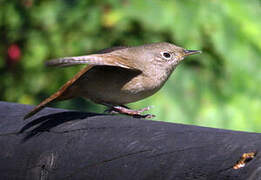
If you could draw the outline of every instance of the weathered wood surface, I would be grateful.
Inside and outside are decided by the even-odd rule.
[[[157,179],[175,180],[198,179],[245,180],[261,179],[261,162],[259,152],[261,148],[261,134],[255,133],[240,132],[186,125],[138,119],[124,116],[116,116],[87,113],[51,108],[47,108],[37,115],[24,122],[23,117],[32,107],[31,106],[12,103],[0,102],[0,180],[7,180],[11,179],[26,180],[38,179],[45,180],[61,180],[66,179],[85,180],[89,179],[100,180],[105,179],[114,180],[139,180],[144,179],[148,180]],[[238,169],[232,169],[243,153],[255,152],[256,156],[243,167]]]

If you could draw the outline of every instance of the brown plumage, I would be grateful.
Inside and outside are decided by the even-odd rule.
[[[199,53],[200,51],[187,50],[169,43],[154,43],[141,46],[129,47],[117,47],[103,50],[98,53],[85,56],[68,57],[52,60],[47,62],[47,66],[55,66],[60,67],[67,66],[71,66],[79,64],[89,64],[89,65],[76,74],[73,78],[63,85],[58,91],[42,102],[24,117],[25,120],[38,112],[51,102],[74,98],[75,97],[83,97],[96,103],[105,105],[111,108],[111,111],[131,115],[137,115],[143,117],[148,117],[147,115],[143,116],[140,113],[148,109],[147,108],[137,111],[129,109],[123,105],[140,100],[152,95],[162,87],[172,72],[184,57],[193,54]]]
[[[69,96],[69,93],[66,93],[66,90],[81,76],[91,68],[94,67],[91,65],[86,67],[79,72],[70,80],[65,83],[57,92],[53,94],[49,97],[47,98],[38,105],[27,114],[24,118],[25,119],[26,119],[32,116],[41,110],[48,104],[56,100],[56,101],[70,99],[68,98],[72,98],[72,96]]]

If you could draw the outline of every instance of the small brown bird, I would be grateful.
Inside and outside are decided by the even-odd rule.
[[[66,57],[52,60],[47,62],[47,66],[58,66],[56,67],[72,66],[80,64],[89,64],[79,72],[70,80],[66,83],[55,93],[43,101],[24,117],[25,120],[35,114],[42,109],[48,104],[55,101],[59,101],[69,99],[76,97],[83,97],[99,104],[109,107],[109,112],[118,113],[141,117],[153,117],[150,114],[144,115],[140,114],[150,108],[145,108],[138,110],[132,110],[125,106],[125,104],[138,101],[154,94],[162,87],[173,71],[182,60],[187,56],[199,53],[202,51],[194,50],[188,50],[166,42],[163,42],[131,47],[117,47],[106,49],[94,54],[84,56]]]

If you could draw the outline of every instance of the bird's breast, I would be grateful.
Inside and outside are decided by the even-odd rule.
[[[154,76],[148,76],[140,72],[126,69],[117,67],[103,66],[94,66],[81,77],[77,81],[74,85],[74,90],[76,90],[78,95],[89,99],[98,103],[123,104],[134,102],[145,98],[152,95],[160,89],[164,81],[164,77]]]

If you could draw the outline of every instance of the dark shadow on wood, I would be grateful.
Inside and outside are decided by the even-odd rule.
[[[32,130],[26,132],[27,135],[24,137],[23,141],[25,141],[31,138],[36,135],[38,135],[43,132],[45,131],[49,131],[49,130],[66,122],[71,121],[78,120],[82,120],[89,117],[102,115],[103,114],[87,113],[80,112],[74,111],[70,111],[68,112],[64,112],[52,114],[40,117],[33,120],[28,123],[22,127],[22,128],[19,132],[19,133],[23,133],[25,131],[34,127]]]

